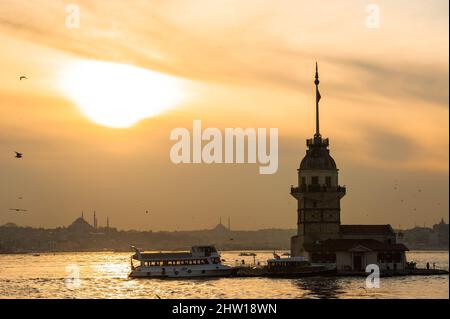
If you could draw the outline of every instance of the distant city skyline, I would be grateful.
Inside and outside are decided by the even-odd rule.
[[[220,225],[229,230],[234,231],[255,231],[269,229],[292,230],[296,229],[295,224],[291,227],[272,227],[270,226],[266,228],[251,228],[249,229],[237,227],[231,228],[231,220],[226,223],[222,222],[222,218],[220,216],[218,221],[214,221],[204,227],[192,228],[183,228],[179,227],[172,229],[163,229],[141,228],[123,228],[119,225],[111,224],[109,216],[101,217],[101,220],[105,219],[104,223],[96,221],[98,222],[94,226],[93,211],[91,215],[86,215],[83,210],[82,215],[75,216],[70,220],[67,223],[50,227],[36,226],[32,226],[24,224],[19,224],[11,221],[0,224],[0,226],[9,225],[15,225],[19,227],[29,227],[51,229],[53,228],[66,227],[70,226],[74,221],[81,217],[85,221],[94,228],[112,228],[127,231],[133,230],[142,231],[166,231],[170,232],[177,231],[195,231],[212,229]],[[434,221],[429,224],[425,223],[421,224],[415,223],[411,226],[404,227],[401,225],[390,225],[396,230],[401,230],[412,229],[418,227],[430,228],[434,225],[438,224],[443,221],[444,223],[448,224],[448,216],[444,216],[439,219]]]

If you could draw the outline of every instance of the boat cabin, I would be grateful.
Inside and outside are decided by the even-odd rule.
[[[131,262],[131,272],[130,276],[135,277],[190,277],[219,276],[230,275],[233,269],[231,267],[222,265],[220,255],[217,251],[214,246],[193,246],[190,251],[178,252],[142,252],[133,246],[135,253],[132,257]],[[139,261],[140,265],[136,267],[133,264],[133,260]]]

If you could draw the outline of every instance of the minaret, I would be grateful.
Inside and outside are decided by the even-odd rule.
[[[335,238],[339,237],[340,220],[340,199],[345,195],[346,189],[338,185],[338,170],[328,148],[329,144],[328,138],[322,139],[320,132],[319,121],[319,102],[321,98],[318,87],[319,83],[318,67],[316,62],[315,80],[314,81],[316,93],[316,126],[315,133],[312,139],[307,139],[306,142],[307,149],[305,157],[301,161],[298,171],[298,187],[291,187],[291,195],[297,199],[297,235],[291,238],[291,256],[305,256],[307,253],[304,248],[304,243],[312,243],[330,238]]]
[[[106,228],[109,229],[109,216],[107,216],[106,224]]]
[[[94,229],[97,229],[97,222],[96,213],[94,210],[93,221],[93,225]]]

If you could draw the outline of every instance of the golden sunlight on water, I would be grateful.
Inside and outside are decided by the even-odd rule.
[[[293,279],[243,278],[197,279],[184,280],[128,279],[130,253],[49,253],[38,256],[28,255],[0,255],[0,298],[155,298],[159,297],[175,299],[192,298],[449,298],[449,276],[415,276],[388,278],[381,278],[379,289],[365,289],[365,278],[346,277],[334,278],[321,278],[317,277]],[[448,252],[408,252],[408,259],[415,261],[422,268],[427,261],[435,262],[437,267],[448,269]],[[228,264],[234,265],[237,260],[246,259],[246,263],[252,263],[252,257],[241,257],[238,252],[223,252],[222,256]],[[272,256],[272,252],[257,252],[257,261],[263,261]],[[80,280],[72,280],[71,276],[78,271]]]
[[[182,97],[181,81],[167,75],[134,66],[109,62],[91,61],[82,61],[71,64],[61,71],[59,82],[61,90],[80,108],[82,113],[95,123],[112,128],[124,128],[132,126],[142,119],[154,116],[174,106],[181,101]]]

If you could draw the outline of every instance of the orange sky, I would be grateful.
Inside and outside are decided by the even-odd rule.
[[[296,202],[289,194],[289,186],[296,183],[298,165],[305,152],[305,140],[314,133],[314,62],[319,60],[321,99],[321,124],[323,136],[330,138],[331,152],[340,169],[340,183],[347,186],[347,195],[342,201],[342,222],[347,223],[390,223],[396,226],[430,225],[443,217],[448,220],[448,1],[376,1],[380,8],[380,29],[368,29],[365,24],[367,1],[235,1],[107,1],[76,1],[80,8],[80,29],[67,29],[65,1],[34,1],[2,0],[0,5],[0,223],[13,222],[23,225],[51,227],[68,224],[84,210],[87,217],[96,209],[101,225],[109,215],[113,227],[142,229],[192,229],[213,227],[220,217],[231,217],[233,227],[240,229],[275,228],[296,228]],[[60,78],[69,65],[86,60],[106,61],[132,65],[170,75],[180,83],[183,99],[172,108],[156,116],[144,119],[130,128],[110,128],[93,123],[61,88]],[[279,129],[279,171],[273,175],[258,175],[258,165],[173,165],[169,159],[169,132],[176,127],[191,128],[193,119],[200,119],[205,127],[274,127]],[[27,215],[18,215],[7,211],[11,206],[30,209]],[[15,149],[26,153],[22,160],[13,159]],[[27,81],[17,80],[22,73],[27,75]]]

